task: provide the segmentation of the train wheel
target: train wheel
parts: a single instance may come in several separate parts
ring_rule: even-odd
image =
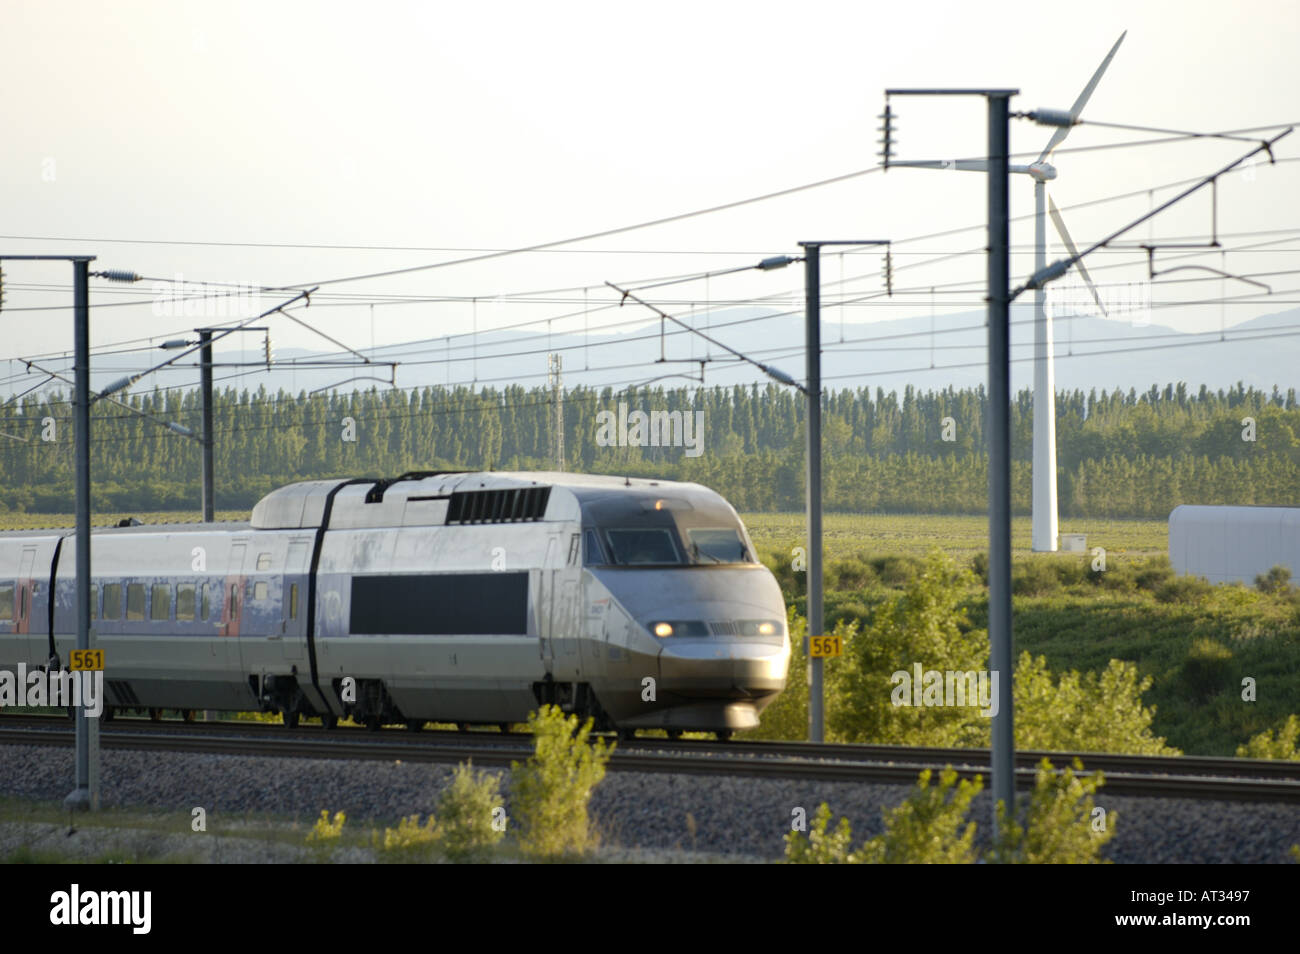
[[[498,724],[499,729],[502,734],[508,734],[510,731],[510,724],[506,722],[502,722]]]
[[[406,725],[409,731],[418,732],[423,730],[426,724],[424,720],[412,719],[406,721]]]
[[[195,710],[190,710],[182,710],[182,718],[185,723],[193,723],[195,720]]]
[[[338,717],[332,713],[326,713],[322,718],[322,724],[324,729],[328,731],[336,729],[338,724]]]
[[[371,731],[378,731],[381,727],[381,722],[379,717],[375,715],[365,716],[364,724],[367,729]]]
[[[297,710],[284,710],[282,714],[283,723],[287,728],[292,729],[297,728],[299,723],[299,714]]]
[[[162,720],[162,710],[158,708],[150,708],[148,711],[150,720],[154,722],[158,722]]]
[[[470,724],[467,722],[461,722],[457,724],[457,728],[459,732],[464,733],[468,733],[470,729]]]
[[[683,732],[680,730],[671,729],[667,731],[667,736],[670,741],[678,741],[682,738]]]
[[[635,729],[626,728],[617,730],[617,740],[626,742],[631,741],[635,741],[636,737],[636,733]]]
[[[733,730],[729,729],[722,730],[719,730],[715,733],[716,737],[719,742],[729,742],[732,738],[733,734]]]
[[[114,708],[110,706],[106,706],[103,711],[102,720],[104,722],[112,722],[116,713]]]

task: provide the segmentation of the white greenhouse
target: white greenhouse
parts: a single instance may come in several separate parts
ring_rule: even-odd
[[[1213,583],[1242,581],[1249,584],[1277,564],[1288,568],[1294,577],[1300,577],[1300,508],[1237,506],[1204,506],[1180,505],[1171,512],[1169,519],[1169,557],[1175,572],[1203,577]]]

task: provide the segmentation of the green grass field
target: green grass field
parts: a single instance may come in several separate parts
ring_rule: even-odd
[[[977,552],[988,550],[988,524],[986,516],[915,515],[830,513],[823,516],[823,542],[826,560],[867,552],[871,556],[923,556],[935,546],[964,563]],[[1070,518],[1061,521],[1061,533],[1085,533],[1089,549],[1100,545],[1110,554],[1145,556],[1167,553],[1167,522],[1144,520],[1091,520]],[[803,513],[754,513],[741,516],[759,550],[777,550],[803,545],[806,523]],[[1012,546],[1016,556],[1030,554],[1031,519],[1027,516],[1012,518]]]

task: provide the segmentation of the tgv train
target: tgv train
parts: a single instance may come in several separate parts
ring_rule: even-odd
[[[783,600],[776,579],[758,562],[743,523],[724,498],[698,484],[557,473],[414,473],[391,479],[317,480],[286,485],[260,500],[247,523],[139,525],[92,532],[92,625],[95,647],[104,650],[109,709],[254,710],[279,712],[290,726],[303,716],[319,716],[328,728],[347,715],[374,728],[395,723],[509,724],[546,702],[595,719],[598,728],[630,734],[637,729],[712,730],[721,738],[758,724],[759,713],[784,688],[790,651]],[[71,530],[0,532],[0,668],[59,666],[75,646],[75,542]]]

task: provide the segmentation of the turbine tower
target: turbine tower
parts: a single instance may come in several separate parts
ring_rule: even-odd
[[[1032,550],[1037,551],[1056,551],[1058,544],[1058,515],[1055,424],[1054,355],[1051,321],[1046,311],[1046,291],[1040,288],[1035,290],[1034,412],[1032,486]],[[1009,172],[1028,175],[1033,178],[1035,191],[1035,272],[1046,267],[1046,219],[1049,215],[1058,234],[1072,256],[1077,255],[1077,249],[1054,202],[1047,194],[1046,182],[1057,177],[1057,170],[1046,160],[1068,135],[1125,37],[1126,30],[1114,44],[1070,109],[1067,121],[1060,124],[1035,162],[1026,165],[1010,164]],[[952,169],[988,172],[989,160],[891,161],[890,166]],[[1074,263],[1103,315],[1107,311],[1082,261]]]

